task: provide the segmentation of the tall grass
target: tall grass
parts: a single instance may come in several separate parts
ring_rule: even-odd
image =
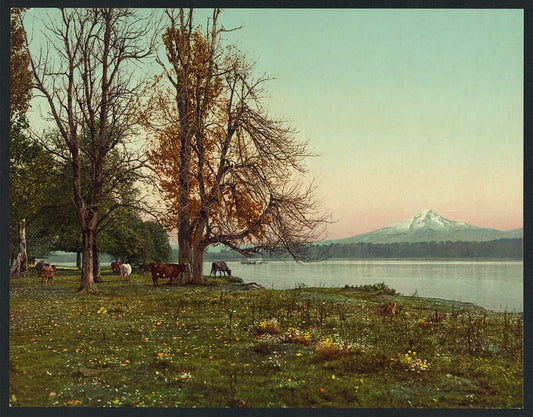
[[[340,288],[297,288],[290,290],[248,290],[236,280],[212,279],[204,286],[182,287],[153,287],[149,276],[134,274],[128,283],[109,273],[98,287],[100,292],[91,296],[74,294],[79,278],[75,273],[59,271],[52,287],[42,287],[35,276],[12,281],[10,304],[10,405],[15,406],[96,406],[100,407],[147,406],[189,407],[446,407],[516,408],[522,406],[523,314],[488,312],[475,305],[403,296],[382,284]],[[399,307],[393,316],[379,316],[380,306],[395,301]]]

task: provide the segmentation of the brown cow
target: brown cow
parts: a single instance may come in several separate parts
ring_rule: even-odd
[[[383,317],[388,316],[392,317],[396,314],[397,304],[396,302],[390,302],[386,304],[385,304],[380,307],[377,314]]]
[[[158,281],[159,278],[169,278],[171,282],[173,277],[177,278],[179,274],[185,272],[189,272],[188,264],[168,264],[150,263],[148,265],[152,274],[152,277],[154,286],[159,286]]]
[[[40,270],[40,274],[42,281],[42,286],[47,285],[52,285],[53,283],[54,275],[56,270],[56,266],[54,265],[51,266],[43,265]]]
[[[122,262],[112,262],[111,264],[111,268],[114,273],[120,273],[120,267],[122,264]]]

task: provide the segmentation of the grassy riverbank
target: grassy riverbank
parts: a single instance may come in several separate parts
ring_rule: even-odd
[[[202,407],[433,407],[519,408],[522,404],[523,328],[522,314],[488,312],[474,305],[442,300],[403,296],[381,284],[362,287],[330,288],[301,288],[289,290],[248,290],[238,283],[212,279],[205,287],[153,287],[149,275],[133,275],[131,281],[123,282],[115,275],[105,275],[103,283],[98,284],[99,293],[90,296],[74,294],[80,277],[72,271],[58,271],[53,287],[42,287],[35,275],[11,281],[10,316],[10,399],[11,406]],[[380,317],[379,306],[396,301],[399,310],[394,317]]]

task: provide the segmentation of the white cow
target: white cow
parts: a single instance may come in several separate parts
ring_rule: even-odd
[[[130,276],[132,271],[132,267],[129,264],[125,263],[121,265],[120,266],[120,273],[122,280],[130,279],[129,278]]]

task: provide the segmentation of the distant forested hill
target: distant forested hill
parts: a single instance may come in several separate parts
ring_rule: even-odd
[[[307,250],[307,256],[312,260],[330,259],[334,258],[341,259],[365,259],[380,258],[403,259],[505,259],[520,260],[523,256],[523,239],[499,239],[494,241],[476,242],[415,242],[411,243],[405,242],[381,244],[363,243],[334,243],[327,245],[308,245]],[[242,255],[230,250],[224,249],[217,253],[206,254],[205,260],[239,260],[244,259]],[[291,259],[287,253],[282,252],[275,255],[261,254],[262,259]]]

